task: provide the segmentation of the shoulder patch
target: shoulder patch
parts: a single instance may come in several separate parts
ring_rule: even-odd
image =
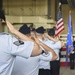
[[[22,41],[16,41],[12,44],[15,44],[17,46],[23,45],[25,43]]]
[[[50,55],[49,52],[44,51],[44,53],[42,55],[46,57],[48,57]]]

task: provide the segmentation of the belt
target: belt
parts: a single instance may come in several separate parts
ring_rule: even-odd
[[[47,70],[48,71],[49,70],[50,72],[50,69],[38,69],[41,70]]]

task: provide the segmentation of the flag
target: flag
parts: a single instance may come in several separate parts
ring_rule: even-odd
[[[61,11],[59,6],[57,17],[57,22],[55,32],[55,36],[59,36],[60,34],[64,29],[64,24]]]
[[[71,53],[74,48],[73,44],[73,40],[72,27],[72,23],[71,12],[69,13],[68,24],[68,30],[67,39],[66,48],[68,55]]]

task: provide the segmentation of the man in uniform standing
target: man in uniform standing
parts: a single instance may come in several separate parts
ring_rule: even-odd
[[[11,75],[11,74],[14,64],[16,56],[24,57],[25,58],[29,58],[30,56],[34,56],[39,55],[42,51],[38,45],[32,40],[27,37],[19,32],[15,29],[14,33],[15,31],[15,35],[16,34],[19,36],[21,36],[19,37],[24,39],[22,40],[20,40],[20,41],[9,34],[7,33],[3,33],[5,32],[0,33],[0,75]],[[5,22],[5,16],[1,10],[0,12],[0,25],[2,25],[2,20],[4,20]],[[9,24],[9,23],[7,20],[6,23]],[[27,41],[22,41],[25,40]],[[30,42],[31,41],[33,42]]]
[[[55,32],[54,28],[51,28],[48,32],[48,36],[49,34],[48,39],[50,35],[50,38],[56,39],[55,40],[56,41],[50,40],[50,44],[54,45],[54,43],[56,47],[54,48],[53,49],[56,54],[57,54],[58,58],[55,60],[50,62],[51,70],[51,75],[60,75],[60,65],[59,54],[60,50],[64,45],[64,43],[59,40],[57,40],[54,35],[55,35]]]
[[[74,69],[75,57],[75,41],[74,41],[73,42],[74,48],[74,49],[70,55],[70,69]],[[73,41],[74,40],[74,36],[73,37]]]

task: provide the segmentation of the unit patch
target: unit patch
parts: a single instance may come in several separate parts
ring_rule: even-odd
[[[17,40],[19,41],[15,41],[14,44],[17,46],[23,45],[25,43],[23,41]]]
[[[44,53],[42,55],[46,57],[47,57],[51,54],[48,52],[44,51]]]

